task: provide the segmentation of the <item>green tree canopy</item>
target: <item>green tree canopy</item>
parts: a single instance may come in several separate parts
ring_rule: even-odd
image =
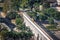
[[[54,24],[54,19],[52,18],[48,18],[49,24]]]
[[[19,18],[16,18],[16,24],[19,25],[23,23],[23,19]]]
[[[18,16],[17,12],[9,12],[6,17],[6,18],[10,19],[14,19]]]
[[[52,8],[47,8],[49,9],[45,9],[44,12],[47,16],[54,17],[57,12],[56,10]]]

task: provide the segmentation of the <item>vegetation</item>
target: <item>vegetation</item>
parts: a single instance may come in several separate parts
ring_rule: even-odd
[[[35,20],[36,20],[37,13],[35,12],[28,12],[28,15]]]
[[[47,20],[47,16],[43,13],[38,13],[40,14],[39,17],[41,21]]]
[[[21,0],[20,7],[23,8],[27,7],[28,3],[28,0]]]
[[[8,2],[6,1],[5,0],[3,8],[3,12],[7,13],[8,9],[9,11]]]
[[[51,8],[48,8],[44,10],[45,15],[50,17],[54,17],[57,12],[55,9]]]
[[[47,1],[44,5],[43,3],[44,8],[47,9],[45,8],[50,8],[50,5]]]
[[[30,39],[33,35],[32,30],[31,32],[30,28],[26,27],[24,23],[23,24],[23,19],[21,18],[16,18],[17,29],[18,29],[22,32],[17,33],[21,36],[18,37],[23,40],[30,40]]]
[[[60,20],[60,12],[58,12],[56,13],[54,18],[57,20]]]
[[[48,18],[49,24],[54,24],[54,19],[52,18]]]
[[[5,40],[8,40],[10,38],[12,40],[18,40],[16,39],[20,40],[18,39],[25,40],[29,40],[31,38],[32,34],[30,33],[23,32],[17,33],[13,31],[9,32],[5,33],[4,37],[5,35]],[[6,37],[7,37],[7,38],[6,39]]]
[[[30,40],[30,39],[33,35],[32,30],[31,32],[30,28],[26,27],[24,23],[23,25],[23,19],[18,17],[16,17],[17,28],[19,29],[19,32],[13,31],[8,31],[7,28],[3,27],[4,26],[0,27],[0,35],[2,40],[11,40],[9,39],[14,40],[21,40],[19,39],[24,40]]]
[[[53,30],[57,30],[56,26],[55,25],[51,25],[46,27],[48,28],[46,29]]]
[[[16,10],[14,11],[19,11],[20,4],[20,0],[11,0],[12,4],[11,5],[11,9],[14,9],[11,11]]]
[[[9,12],[6,17],[6,18],[10,19],[14,19],[18,16],[20,16],[16,13],[18,12]]]
[[[41,12],[28,12],[28,15],[35,20],[41,20],[42,21],[47,20],[48,17],[43,13]]]
[[[16,24],[19,25],[23,23],[23,20],[20,18],[16,18]]]
[[[54,21],[54,19],[58,19],[59,21],[60,17],[60,13],[59,15],[60,12],[59,12],[52,8],[48,8],[46,9],[42,10],[44,11],[37,11],[33,12],[32,10],[32,12],[28,12],[28,15],[35,20],[38,20],[43,21],[47,20],[50,26],[46,28],[48,29],[51,30],[49,29],[53,30],[58,28],[56,28],[57,25]]]
[[[53,17],[53,19],[55,19],[60,20],[60,12],[59,12],[56,10],[52,8],[47,8],[49,9],[44,10],[45,15],[49,17]]]
[[[24,20],[18,15],[16,11],[19,11],[19,8],[25,9],[26,8],[30,8],[31,9],[31,12],[27,12],[29,16],[35,20],[43,21],[48,20],[50,26],[47,26],[47,29],[51,30],[55,30],[57,25],[54,21],[54,19],[60,20],[60,12],[59,12],[56,10],[52,8],[50,8],[50,6],[49,2],[46,1],[48,0],[33,0],[35,1],[31,0],[11,0],[11,2],[12,2],[10,7],[8,7],[8,3],[6,1],[4,7],[3,6],[3,10],[6,14],[7,13],[6,19],[7,18],[11,20],[12,19],[16,19],[16,23],[17,29],[20,29],[18,30],[22,32],[17,33],[19,32],[11,31],[7,31],[6,28],[1,29],[0,27],[0,36],[2,33],[2,37],[3,36],[5,40],[9,40],[9,38],[12,40],[20,40],[18,39],[25,40],[29,40],[33,35],[32,31],[27,27],[25,25],[23,22]],[[43,11],[40,11],[39,8],[40,5],[43,5],[44,9]],[[4,21],[0,19],[0,23],[2,21]],[[32,10],[34,8],[35,11]],[[6,12],[9,11],[9,13]],[[59,30],[60,30],[60,29],[59,28]]]

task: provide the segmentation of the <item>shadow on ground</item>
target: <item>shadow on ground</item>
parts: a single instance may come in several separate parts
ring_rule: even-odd
[[[1,18],[0,16],[0,23],[5,23],[12,31],[14,27],[15,29],[16,25],[13,24],[13,22],[12,24],[10,20],[6,18]]]

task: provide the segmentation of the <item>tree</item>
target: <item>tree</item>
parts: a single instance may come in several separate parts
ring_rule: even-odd
[[[22,40],[30,40],[30,39],[33,35],[32,30],[31,32],[30,28],[26,27],[24,23],[23,25],[22,22],[18,22],[19,24],[17,28],[22,32],[19,32],[19,38]],[[20,20],[19,19],[19,21],[20,21]]]
[[[60,12],[57,12],[54,17],[55,19],[60,20]]]
[[[12,4],[11,5],[11,9],[16,10],[14,11],[19,11],[20,3],[21,0],[11,0]]]
[[[41,22],[42,21],[43,21],[47,19],[48,18],[44,15],[40,15]]]
[[[38,3],[34,3],[33,6],[36,12],[40,10],[39,9],[40,4]]]
[[[43,5],[44,8],[47,9],[45,8],[50,8],[50,3],[49,2],[45,2]]]
[[[47,20],[47,17],[44,13],[40,12],[39,15],[39,19],[42,21]]]
[[[19,39],[24,40],[30,40],[30,39],[33,35],[32,31],[24,25],[23,24],[19,27],[21,32],[9,31],[5,33],[4,32],[3,38],[4,36],[4,40],[10,40],[8,39],[15,40],[21,40]]]
[[[28,12],[28,15],[35,20],[36,20],[37,16],[37,13],[32,11],[33,12]]]
[[[21,2],[20,2],[20,7],[22,7],[22,8],[30,8],[32,10],[32,8],[37,6],[37,4],[40,4],[40,0],[35,0],[33,1],[33,0],[21,0]],[[36,3],[38,3],[36,4]],[[36,5],[35,5],[36,4]]]
[[[16,18],[16,23],[17,25],[21,25],[23,22],[24,21],[20,18]]]
[[[54,19],[52,18],[48,18],[49,24],[53,25],[54,23]]]
[[[36,0],[32,1],[34,0],[29,0],[28,4],[29,2],[29,6],[31,9],[31,11],[33,7],[37,7],[38,8],[41,1],[42,0]]]
[[[17,40],[18,39],[19,40],[19,35],[18,37],[19,34],[18,33],[13,31],[8,31],[10,32],[6,32],[4,36],[5,38],[5,40],[11,40],[9,39],[13,40]]]
[[[30,38],[34,35],[32,33],[28,32],[20,32],[19,34],[21,39],[24,40],[30,40]]]
[[[57,12],[55,9],[51,8],[48,8],[44,10],[44,13],[47,15],[45,16],[54,17]]]
[[[20,7],[24,8],[25,7],[28,5],[28,0],[21,0]]]
[[[6,18],[10,19],[14,19],[18,16],[17,12],[9,12],[6,17]]]
[[[43,11],[46,16],[49,17],[53,17],[55,19],[60,20],[60,12],[59,12],[55,9],[51,8],[47,8],[49,9],[46,9]]]
[[[25,24],[23,24],[19,26],[18,29],[22,31],[19,33],[21,39],[24,40],[30,40],[30,39],[33,35],[32,30],[31,32],[30,28],[26,27]]]

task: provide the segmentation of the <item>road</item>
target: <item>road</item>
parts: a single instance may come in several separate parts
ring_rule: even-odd
[[[39,33],[40,38],[39,39],[43,38],[41,39],[44,40],[53,40],[41,27],[35,22],[32,21],[30,17],[25,13],[27,12],[22,12],[25,24],[30,27],[30,28],[33,32],[33,34],[34,32],[37,37]]]

